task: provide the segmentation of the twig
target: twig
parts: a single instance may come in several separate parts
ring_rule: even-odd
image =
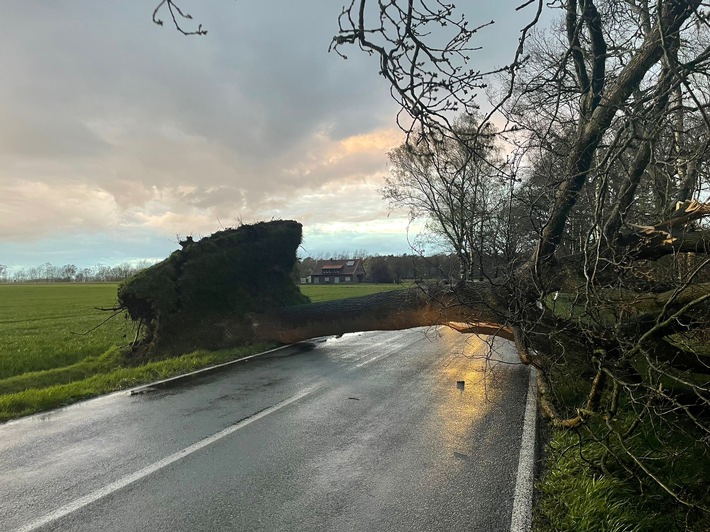
[[[89,334],[97,329],[116,316],[122,313],[124,309],[119,309],[119,310],[104,320],[96,326],[88,330],[83,333],[78,333],[71,331],[70,330],[71,334],[76,335],[84,336]],[[96,309],[99,310],[110,310],[108,309]]]

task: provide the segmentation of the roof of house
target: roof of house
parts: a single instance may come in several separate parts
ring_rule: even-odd
[[[353,275],[359,270],[363,270],[362,263],[362,259],[349,259],[335,260],[332,259],[328,260],[318,260],[313,269],[311,275],[326,275],[330,274],[345,275]]]

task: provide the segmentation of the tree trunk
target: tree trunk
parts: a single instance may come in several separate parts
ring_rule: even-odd
[[[452,325],[463,332],[477,332],[481,334],[493,334],[512,339],[512,332],[502,324],[503,314],[498,310],[500,297],[491,283],[463,283],[454,288],[444,285],[430,285],[339,300],[280,308],[253,316],[255,339],[290,343],[321,336],[371,330],[398,330],[421,326]]]

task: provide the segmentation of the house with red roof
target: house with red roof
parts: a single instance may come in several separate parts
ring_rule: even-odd
[[[318,260],[311,274],[306,281],[311,284],[354,284],[364,282],[366,275],[362,259],[330,259],[328,260]]]

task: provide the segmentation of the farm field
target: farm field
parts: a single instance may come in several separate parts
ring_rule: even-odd
[[[135,331],[131,322],[121,313],[110,319],[111,312],[96,310],[115,306],[118,285],[113,283],[81,284],[0,284],[0,422],[120,389],[124,389],[238,358],[273,347],[269,344],[213,351],[198,351],[165,360],[153,360],[140,365],[127,361],[123,353],[133,339]],[[314,302],[345,298],[398,289],[403,285],[361,284],[357,285],[301,286],[302,292]]]
[[[0,285],[0,422],[75,402],[79,400],[177,375],[238,358],[273,347],[269,344],[213,351],[197,351],[169,359],[149,361],[140,365],[128,361],[123,354],[136,333],[131,322],[120,313],[99,327],[112,313],[96,310],[96,307],[112,308],[116,302],[117,284],[6,284]]]
[[[355,297],[406,288],[411,284],[377,284],[363,283],[361,284],[341,284],[319,285],[300,285],[299,287],[302,293],[310,298],[313,303],[317,302],[340,299],[351,297]]]
[[[115,306],[117,285],[113,284],[47,284],[19,285],[0,285],[0,381],[23,373],[41,371],[71,365],[91,356],[101,355],[111,348],[128,344],[132,328],[130,323],[121,316],[116,316],[92,332],[86,333],[109,317],[112,313],[99,311],[95,307],[109,308]]]

